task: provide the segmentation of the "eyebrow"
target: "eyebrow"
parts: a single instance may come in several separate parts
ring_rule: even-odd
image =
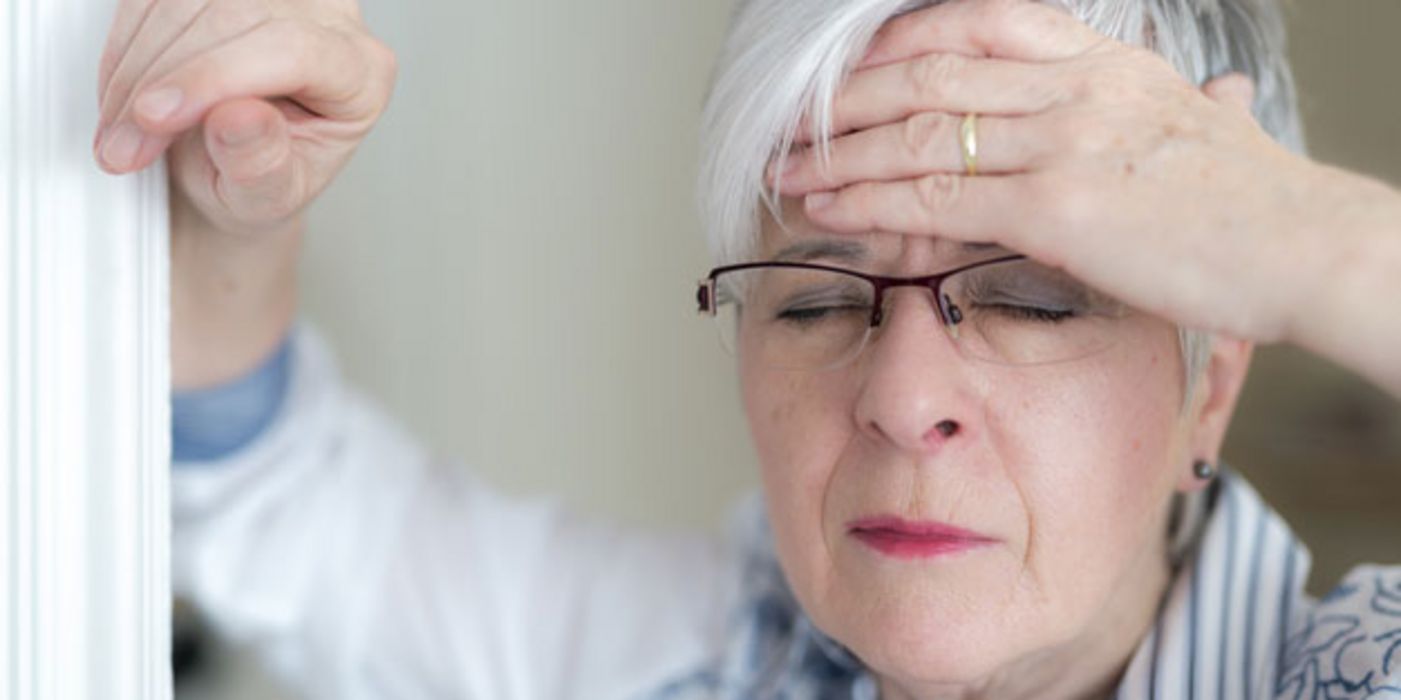
[[[859,262],[869,257],[868,248],[860,242],[824,239],[802,241],[785,247],[774,256],[774,261],[797,262],[804,262],[820,259],[832,259],[849,262]]]

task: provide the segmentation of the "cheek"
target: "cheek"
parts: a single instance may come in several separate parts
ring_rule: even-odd
[[[740,371],[745,412],[761,468],[761,479],[776,550],[787,576],[801,598],[811,589],[822,586],[830,567],[830,552],[820,534],[824,507],[835,466],[853,437],[849,392],[840,373],[804,373],[751,369],[741,362]]]
[[[1158,350],[1127,354],[1096,364],[1093,372],[1068,372],[1054,380],[1045,376],[1019,383],[1024,389],[1018,396],[993,402],[989,428],[1025,504],[1028,524],[1025,558],[1028,582],[1042,597],[1064,601],[1067,616],[1079,619],[1121,579],[1137,556],[1164,542],[1163,514],[1176,480],[1172,467],[1180,451],[1180,372],[1174,354]]]

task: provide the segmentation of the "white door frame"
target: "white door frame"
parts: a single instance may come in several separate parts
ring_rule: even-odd
[[[159,168],[119,179],[100,173],[89,154],[96,121],[97,64],[116,0],[0,0],[0,232],[0,462],[0,697],[30,700],[166,700],[172,695],[169,665],[169,470],[168,231],[165,179]]]

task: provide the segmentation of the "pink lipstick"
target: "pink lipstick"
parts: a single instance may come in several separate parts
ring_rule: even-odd
[[[888,556],[904,559],[930,558],[957,553],[992,544],[998,541],[970,531],[933,521],[907,521],[891,515],[859,519],[848,524],[848,532],[864,544]]]

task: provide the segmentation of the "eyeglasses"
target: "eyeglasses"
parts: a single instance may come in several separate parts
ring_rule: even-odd
[[[716,319],[724,348],[766,367],[816,371],[838,367],[856,358],[890,313],[890,291],[907,286],[931,291],[936,315],[959,351],[968,358],[1009,365],[1031,365],[1069,361],[1099,353],[1111,346],[1128,310],[1068,275],[1019,255],[976,262],[934,275],[908,278],[879,276],[823,265],[792,262],[757,262],[716,268],[701,282],[696,296],[700,312]]]

